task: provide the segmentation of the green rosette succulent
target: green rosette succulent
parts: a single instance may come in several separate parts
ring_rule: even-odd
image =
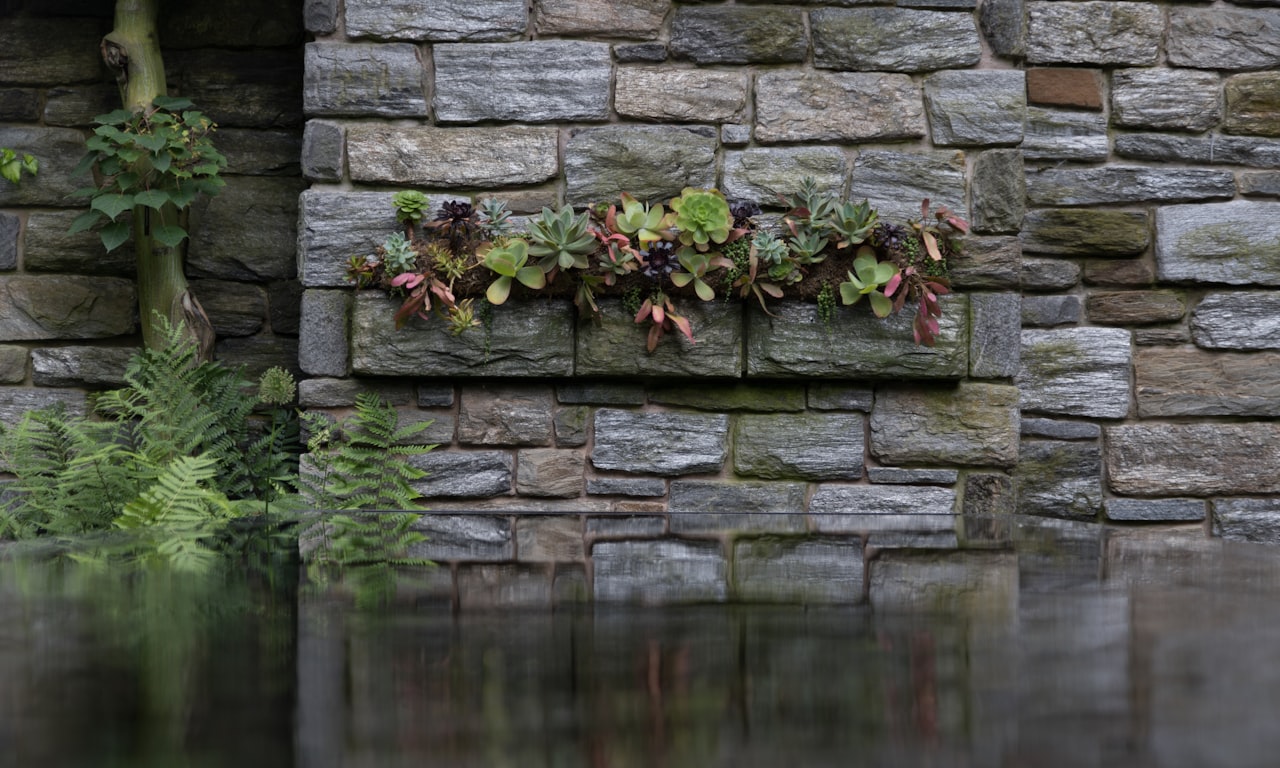
[[[695,247],[698,251],[707,251],[712,243],[722,244],[729,238],[733,223],[733,216],[725,196],[717,190],[695,189],[690,187],[684,189],[680,196],[670,201],[670,207],[677,216],[674,223],[679,232],[679,239],[682,244]]]

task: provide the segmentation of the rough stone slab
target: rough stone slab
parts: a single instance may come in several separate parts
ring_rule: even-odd
[[[578,516],[528,516],[517,519],[516,526],[517,559],[522,562],[581,562],[585,555],[583,536],[583,522]]]
[[[667,46],[661,42],[615,45],[613,49],[615,59],[619,63],[659,63],[667,60],[668,56]]]
[[[1066,290],[1078,284],[1081,278],[1082,268],[1074,262],[1053,258],[1029,258],[1021,260],[1021,284],[1024,289],[1041,291],[1056,290]]]
[[[1027,60],[1039,64],[1155,65],[1157,61],[1164,22],[1161,9],[1154,4],[1133,2],[1028,2],[1029,14]]]
[[[411,404],[413,395],[407,385],[395,383],[361,381],[353,379],[341,379],[315,378],[298,382],[298,397],[300,406],[314,408],[334,408],[354,406],[357,394],[368,391],[377,393],[384,401],[396,406]]]
[[[875,139],[890,140],[918,138],[925,134],[926,126],[920,88],[907,75],[884,73],[835,73],[777,70],[759,73],[756,77],[755,96],[755,139],[762,143],[808,141],[840,141],[857,142]]]
[[[1018,513],[1026,515],[1084,519],[1095,519],[1102,508],[1102,454],[1096,442],[1044,440],[1023,440],[1020,450],[1020,459],[1012,474],[1016,491]]]
[[[485,498],[511,493],[513,484],[512,456],[506,451],[482,451],[466,452],[438,450],[410,458],[410,464],[428,472],[425,478],[413,482],[413,486],[427,500],[438,497]]]
[[[412,545],[409,549],[409,555],[436,561],[510,560],[514,555],[514,540],[511,520],[505,518],[471,515],[448,515],[425,513],[412,525],[412,529],[426,535],[428,540]]]
[[[969,67],[977,64],[981,56],[981,46],[975,19],[969,13],[891,8],[828,9],[813,10],[810,14],[815,66],[826,69],[865,71],[918,72]]]
[[[14,345],[0,345],[0,384],[20,384],[25,380],[27,372],[28,352],[25,347]]]
[[[609,115],[609,96],[612,65],[608,44],[576,41],[530,41],[510,43],[447,44],[434,46],[434,105],[436,118],[439,123],[473,122],[490,120],[532,123],[568,120],[606,120]]]
[[[310,289],[304,292],[302,300],[302,322],[299,343],[299,365],[308,375],[340,377],[348,375],[350,371],[350,347],[347,329],[347,320],[352,302],[350,292]]]
[[[878,610],[903,611],[929,611],[1009,618],[1018,615],[1019,569],[1017,554],[1008,552],[954,552],[943,554],[931,554],[911,552],[886,552],[871,563],[869,591],[870,603]]]
[[[181,83],[182,92],[193,96],[200,110],[221,127],[276,129],[280,128],[297,129],[304,124],[304,96],[298,85],[304,82],[304,60],[295,49],[202,49],[166,52],[164,56],[169,84]]]
[[[450,411],[405,410],[398,413],[397,429],[412,427],[421,430],[412,436],[396,441],[396,445],[405,445],[424,444],[436,446],[448,446],[453,443],[456,430],[456,419]]]
[[[120,106],[119,89],[112,84],[96,83],[91,85],[58,87],[47,90],[43,118],[45,125],[68,126],[91,126],[94,117],[112,111]],[[218,146],[222,151],[224,134],[218,131]]]
[[[1003,378],[1015,376],[1019,368],[1020,352],[1021,295],[1012,293],[1000,294],[978,293],[970,295],[971,329],[969,357],[970,361],[970,376],[976,378]]]
[[[0,275],[0,341],[104,338],[132,333],[135,329],[136,301],[135,287],[131,281],[105,277]]]
[[[955,529],[955,489],[933,486],[871,485],[821,485],[810,502],[809,513],[816,530],[823,533],[896,532],[943,532]]]
[[[1238,9],[1227,6],[1210,8],[1174,7],[1169,9],[1169,27],[1167,50],[1169,65],[1181,67],[1236,70],[1275,68],[1280,65],[1280,9]]]
[[[736,147],[745,146],[750,143],[752,135],[752,126],[744,124],[725,124],[720,127],[720,140],[722,145],[728,147]]]
[[[998,290],[1019,288],[1022,280],[1022,254],[1020,242],[1017,237],[989,237],[967,236],[960,240],[961,246],[960,253],[953,255],[950,260],[950,271],[953,288],[960,290]]]
[[[306,30],[317,35],[327,35],[336,31],[339,8],[339,0],[304,0],[303,9],[303,22]]]
[[[1280,202],[1233,201],[1223,204],[1171,206],[1158,209],[1156,217],[1156,256],[1160,279],[1167,281],[1190,281],[1235,284],[1280,285],[1280,218]]]
[[[297,267],[296,256],[299,194],[305,189],[305,183],[296,178],[266,177],[228,177],[226,186],[217,197],[199,196],[190,208],[188,229],[191,235],[187,254],[187,274],[192,277],[208,277],[253,282],[294,279]]]
[[[1107,160],[1110,151],[1106,119],[1099,113],[1032,107],[1027,108],[1025,138],[1020,148],[1026,160],[1066,160],[1086,162]]]
[[[1280,504],[1271,499],[1242,499],[1217,499],[1212,502],[1214,535],[1230,541],[1245,541],[1271,544],[1280,543]]]
[[[1179,291],[1126,291],[1090,293],[1085,301],[1090,322],[1107,325],[1136,325],[1177,321],[1182,319],[1186,311],[1186,299]]]
[[[1239,190],[1242,195],[1254,197],[1280,197],[1280,172],[1242,172],[1238,177]]]
[[[544,182],[558,173],[558,135],[556,129],[525,127],[444,128],[367,124],[349,126],[347,133],[347,154],[352,180],[418,186],[492,187]]]
[[[869,412],[873,402],[873,390],[868,386],[861,386],[830,382],[815,382],[808,385],[807,405],[810,409],[823,411],[838,410]]]
[[[556,446],[561,448],[572,447],[580,447],[586,445],[590,432],[590,419],[592,411],[587,405],[556,409],[553,421]]]
[[[1136,346],[1169,346],[1189,343],[1191,339],[1189,331],[1184,327],[1180,325],[1172,328],[1156,328],[1136,329],[1134,333],[1134,341]]]
[[[1112,73],[1111,116],[1114,124],[1124,127],[1198,132],[1205,131],[1217,125],[1222,116],[1220,79],[1216,73],[1192,70],[1158,68],[1118,70]]]
[[[1235,195],[1234,175],[1230,172],[1205,169],[1158,168],[1125,166],[1111,166],[1104,168],[1072,169],[1049,169],[1027,175],[1028,203],[1034,206],[1070,206],[1109,203],[1176,202],[1229,198]]]
[[[576,350],[575,371],[577,375],[654,376],[740,377],[743,367],[742,339],[744,330],[742,305],[737,302],[703,302],[694,297],[684,297],[677,300],[677,308],[691,323],[696,343],[691,343],[679,332],[667,333],[652,354],[646,351],[647,325],[638,324],[622,309],[620,300],[599,300],[602,313],[600,323],[587,321],[579,324]]]
[[[31,18],[6,14],[7,18],[0,30],[0,82],[15,85],[64,85],[70,83],[99,81],[106,71],[99,52],[102,36],[111,30],[109,21],[84,18]],[[56,54],[51,55],[50,45],[56,45]],[[0,143],[1,146],[13,148],[12,144]]]
[[[1025,0],[987,0],[977,8],[982,34],[996,56],[1023,58],[1026,52],[1026,15]]]
[[[728,417],[724,415],[628,411],[612,409],[601,409],[596,412],[594,423],[594,444],[591,459],[596,469],[666,476],[721,471],[727,456]]]
[[[347,35],[351,37],[368,37],[380,40],[401,40],[443,42],[469,41],[474,42],[518,39],[525,33],[528,23],[528,14],[525,0],[485,0],[479,3],[472,0],[437,0],[427,3],[410,0],[346,0],[344,18]]]
[[[955,550],[959,548],[959,536],[953,531],[921,532],[890,532],[870,532],[866,538],[866,547],[881,551],[892,549],[909,549],[913,550],[930,549]]]
[[[1197,499],[1143,499],[1111,498],[1104,503],[1105,514],[1108,519],[1118,521],[1165,522],[1190,522],[1205,520],[1205,501]]]
[[[965,157],[963,152],[938,151],[925,153],[878,150],[866,150],[859,153],[851,175],[850,198],[867,197],[882,219],[893,221],[906,221],[920,218],[920,202],[927,197],[934,207],[946,206],[968,220],[965,190]]]
[[[723,602],[727,597],[728,564],[718,543],[659,540],[653,541],[598,542],[592,545],[594,599],[598,602],[626,602],[650,604],[666,604],[700,602]]]
[[[345,172],[345,130],[343,126],[332,122],[317,120],[309,120],[304,130],[301,151],[301,170],[303,177],[311,181],[332,182],[341,181]]]
[[[849,164],[843,152],[837,147],[784,147],[759,148],[726,152],[724,159],[723,182],[720,188],[728,197],[773,204],[782,196],[792,196],[798,192],[800,181],[807,177],[812,178],[820,190],[840,195],[842,191]]]
[[[673,57],[691,60],[698,64],[741,64],[799,62],[805,58],[808,46],[802,11],[797,9],[748,7],[697,7],[679,6],[672,20],[670,47]]]
[[[0,423],[11,425],[17,424],[26,412],[59,404],[65,405],[68,414],[75,416],[85,416],[88,410],[86,393],[80,390],[44,388],[0,387]]]
[[[1041,105],[1100,111],[1103,104],[1102,95],[1103,87],[1102,74],[1098,69],[1033,68],[1026,71],[1028,103]]]
[[[966,532],[977,532],[971,527],[975,518],[991,518],[1002,515],[1009,515],[1016,512],[1016,499],[1012,477],[1001,473],[982,473],[974,472],[966,475],[961,499],[963,512],[965,519]]]
[[[8,213],[0,212],[0,271],[10,271],[16,269],[18,265],[18,244],[21,231],[21,220],[16,216]]]
[[[31,351],[33,384],[46,387],[105,386],[116,387],[125,385],[124,373],[129,361],[140,350],[129,347],[91,347],[72,346],[37,349]],[[25,369],[25,349],[22,362]]]
[[[301,299],[304,288],[297,279],[272,282],[267,286],[268,300],[267,314],[274,334],[298,335],[301,316]]]
[[[588,380],[568,380],[556,383],[556,400],[562,404],[611,405],[643,405],[646,400],[644,385],[609,382],[596,382]]]
[[[1080,322],[1082,315],[1080,298],[1074,295],[1059,295],[1055,296],[1024,296],[1021,303],[1021,324],[1026,327],[1051,327],[1061,325],[1073,325]]]
[[[35,88],[0,88],[0,120],[16,122],[36,122],[40,120],[41,114],[41,102],[43,91]]]
[[[540,0],[536,5],[536,29],[539,35],[566,35],[589,34],[593,36],[648,40],[656,38],[662,27],[666,14],[671,7],[671,0]]]
[[[400,228],[396,220],[392,192],[334,192],[311,189],[303,192],[299,199],[298,241],[297,245],[298,273],[304,287],[351,287],[345,278],[347,261],[351,255],[368,254],[390,233]]]
[[[982,146],[1022,143],[1027,113],[1025,74],[1017,70],[947,70],[925,76],[923,90],[933,143],[938,146]]]
[[[1042,437],[1063,440],[1091,440],[1101,437],[1101,428],[1098,424],[1086,422],[1065,421],[1056,419],[1038,418],[1022,418],[1021,423],[1021,435],[1029,437]]]
[[[296,11],[296,4],[285,5],[257,0],[225,0],[213,6],[196,3],[166,6],[160,15],[158,36],[166,48],[225,47],[245,47],[268,48],[301,45],[303,37],[302,17]],[[294,12],[281,12],[286,7]]]
[[[664,535],[666,528],[666,519],[662,516],[654,515],[648,516],[636,515],[627,516],[590,517],[587,521],[587,534],[595,539],[606,538],[655,538]]]
[[[806,527],[804,511],[805,484],[793,482],[780,483],[697,481],[672,481],[669,504],[669,525],[672,533],[688,534],[701,533],[726,533],[736,531],[767,532],[803,532]]]
[[[932,348],[914,345],[911,329],[912,313],[906,310],[882,321],[860,307],[839,312],[829,326],[818,318],[816,305],[793,303],[777,305],[773,318],[752,306],[748,311],[747,334],[747,378],[907,378],[952,379],[965,377],[968,371],[968,302],[965,297],[955,296],[944,302],[937,345]]]
[[[942,464],[996,466],[1011,466],[1017,462],[1019,426],[1018,391],[1013,386],[963,381],[954,388],[886,388],[879,391],[871,416],[871,453],[885,464]]]
[[[553,604],[552,575],[548,568],[513,564],[471,564],[458,566],[456,577],[459,611],[475,611],[509,609],[550,609]]]
[[[303,86],[304,111],[309,115],[332,115],[404,117],[426,116],[428,112],[423,64],[416,46],[408,44],[389,44],[377,45],[322,42],[312,42],[305,46],[305,78]]]
[[[1194,309],[1191,324],[1192,336],[1197,346],[1214,349],[1230,349],[1247,350],[1280,348],[1280,294],[1273,292],[1220,292],[1207,295]]]
[[[1080,327],[1048,330],[1025,330],[1022,334],[1021,367],[1015,381],[1020,391],[1023,411],[1076,417],[1123,418],[1129,414],[1130,367],[1130,333],[1122,329]]]
[[[956,483],[960,473],[953,469],[910,469],[895,467],[867,467],[868,480],[873,484],[890,485],[952,485]]]
[[[1229,79],[1224,88],[1226,105],[1224,127],[1228,133],[1273,136],[1280,136],[1280,81],[1280,75],[1272,72],[1237,75]],[[1276,11],[1276,29],[1280,32],[1280,11]]]
[[[615,200],[620,191],[627,191],[639,200],[662,201],[679,195],[686,186],[709,188],[715,185],[717,144],[714,130],[668,126],[627,126],[619,125],[578,130],[572,133],[564,148],[565,193],[567,202],[574,205],[584,205],[594,202]]]
[[[1280,416],[1280,353],[1255,353],[1213,352],[1192,348],[1148,348],[1139,350],[1135,356],[1136,388],[1139,415],[1143,418],[1181,416]]]
[[[737,540],[734,545],[734,596],[736,600],[757,603],[817,604],[856,603],[864,599],[864,578],[863,551],[861,542],[835,539],[797,540],[767,538]]]
[[[863,473],[863,417],[858,414],[815,413],[811,414],[744,414],[737,418],[733,432],[734,456],[734,470],[737,475],[769,479],[860,480]]]
[[[1165,134],[1127,134],[1116,137],[1115,147],[1116,154],[1126,158],[1185,163],[1241,165],[1260,168],[1280,168],[1280,141],[1272,139],[1212,134],[1208,137],[1173,136]],[[1248,194],[1242,182],[1242,192]]]
[[[74,176],[70,173],[85,153],[84,136],[78,129],[66,128],[25,127],[0,127],[0,146],[36,156],[39,164],[39,172],[35,177],[25,176],[17,186],[5,181],[0,182],[0,207],[27,206],[82,207],[85,199],[69,196],[78,188],[85,185],[87,177]]]
[[[1017,233],[1021,227],[1025,211],[1026,191],[1022,151],[1013,149],[987,151],[978,154],[974,161],[971,185],[973,231],[983,233]]]
[[[1137,259],[1091,259],[1084,262],[1084,283],[1091,285],[1114,286],[1126,288],[1145,288],[1156,282],[1156,273],[1154,260],[1141,258]]]
[[[266,130],[227,128],[217,131],[217,146],[229,162],[225,173],[233,175],[272,176],[297,176],[300,170],[299,159],[302,153],[302,140],[296,130]]]
[[[1057,210],[1036,210],[1028,212],[1024,219],[1020,239],[1024,253],[1095,257],[1136,255],[1144,252],[1150,241],[1150,217],[1146,212],[1099,209],[1061,209]]]
[[[690,70],[644,67],[620,67],[615,76],[614,107],[619,115],[640,120],[668,122],[729,122],[740,119],[746,106],[749,89],[749,75],[744,72]]]
[[[522,495],[535,497],[576,498],[582,494],[585,488],[584,472],[585,458],[581,452],[573,450],[551,449],[520,450],[517,455],[517,492]]]
[[[537,446],[550,444],[553,436],[552,427],[553,397],[549,387],[536,385],[524,386],[496,383],[462,387],[459,411],[459,444],[480,446],[513,445]]]
[[[285,369],[297,379],[302,377],[303,373],[298,366],[298,341],[294,338],[266,335],[238,338],[233,337],[217,340],[214,351],[214,358],[232,368],[242,367],[245,377],[250,380],[257,380],[268,368],[277,367]]]
[[[587,479],[586,491],[588,495],[613,495],[647,498],[666,496],[666,481],[655,478],[611,477],[598,477]]]
[[[805,392],[802,384],[767,385],[751,384],[738,384],[708,385],[704,382],[696,385],[657,385],[650,388],[648,400],[652,403],[723,412],[741,410],[757,412],[798,412],[805,410]]]
[[[451,335],[445,323],[436,318],[431,321],[413,320],[399,331],[395,328],[393,316],[400,302],[373,292],[360,292],[356,297],[352,320],[352,367],[356,374],[386,376],[420,376],[464,377],[487,376],[529,377],[573,375],[573,309],[570,302],[510,302],[494,309],[491,328],[477,328],[457,336]]]
[[[1280,493],[1280,475],[1274,470],[1280,460],[1280,424],[1265,422],[1248,423],[1196,423],[1119,425],[1106,428],[1106,465],[1111,488],[1118,493],[1138,496],[1268,494]]]

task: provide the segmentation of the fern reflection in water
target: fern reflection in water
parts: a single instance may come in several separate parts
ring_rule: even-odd
[[[94,404],[98,420],[72,415],[62,406],[28,412],[12,429],[0,425],[0,464],[15,476],[0,499],[0,540],[80,537],[59,547],[77,559],[134,563],[163,562],[178,570],[206,572],[229,556],[245,554],[253,531],[270,546],[297,541],[280,535],[301,520],[319,523],[320,544],[309,549],[316,575],[350,571],[362,603],[385,600],[392,566],[428,564],[408,556],[408,547],[424,538],[410,529],[415,515],[363,517],[335,515],[334,510],[412,509],[419,496],[410,483],[424,474],[404,460],[435,447],[408,442],[430,424],[397,428],[397,411],[372,393],[358,395],[354,414],[341,424],[330,424],[322,414],[308,414],[307,469],[301,475],[298,415],[283,406],[294,398],[292,378],[278,369],[265,375],[257,396],[240,371],[197,359],[195,346],[162,319],[157,322],[167,341],[161,349],[140,351],[125,370],[126,387],[97,395]],[[84,539],[87,534],[117,533]]]

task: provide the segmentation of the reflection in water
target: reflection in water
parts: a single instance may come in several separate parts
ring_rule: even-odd
[[[37,566],[0,569],[0,766],[544,766],[635,767],[735,766],[1268,766],[1280,752],[1280,737],[1270,720],[1280,704],[1280,606],[1272,597],[1280,564],[1273,549],[1233,550],[1229,564],[1201,548],[1160,551],[1120,542],[1090,580],[1061,584],[1025,571],[1014,610],[892,614],[861,608],[707,606],[452,614],[447,607],[361,614],[325,597],[243,580],[186,583],[156,574],[113,582],[56,579]],[[1052,561],[1040,547],[1024,563]]]

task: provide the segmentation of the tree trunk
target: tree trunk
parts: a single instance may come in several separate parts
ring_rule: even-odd
[[[169,205],[159,212],[138,204],[133,211],[133,231],[137,262],[139,310],[144,342],[149,349],[163,345],[163,337],[155,326],[157,314],[167,319],[171,326],[183,325],[186,332],[196,344],[202,360],[211,359],[214,334],[208,318],[190,291],[184,272],[187,240],[174,249],[163,245],[151,237],[152,227],[160,224],[162,218],[174,222],[186,214]],[[164,67],[158,42],[157,23],[160,0],[116,0],[114,28],[102,41],[102,55],[107,64],[115,71],[124,107],[136,111],[150,108],[155,96],[168,95]]]

